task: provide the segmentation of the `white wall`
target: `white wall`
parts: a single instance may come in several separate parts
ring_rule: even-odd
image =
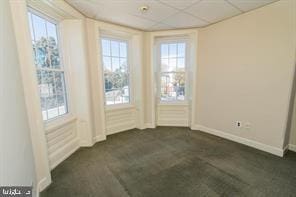
[[[30,132],[24,97],[21,75],[16,46],[16,41],[14,36],[11,13],[8,1],[0,1],[0,18],[1,24],[0,39],[1,47],[0,58],[1,62],[0,67],[0,106],[0,122],[0,185],[19,185],[30,186],[33,182],[36,190],[36,183],[34,161],[30,136]]]
[[[89,70],[87,58],[86,43],[85,22],[85,18],[81,19],[73,19],[63,20],[60,24],[62,48],[62,54],[64,58],[64,63],[67,69],[67,73],[69,86],[68,86],[70,93],[69,99],[71,99],[71,104],[70,109],[77,120],[77,127],[79,142],[80,146],[91,146],[93,143],[93,127],[91,97],[89,75]]]
[[[200,128],[216,134],[221,131],[229,138],[234,138],[239,141],[244,141],[257,147],[281,155],[281,151],[283,147],[292,84],[294,71],[296,38],[296,33],[295,29],[296,19],[295,15],[296,11],[295,1],[289,0],[283,0],[199,30],[198,42],[198,66],[196,112],[195,124]],[[250,128],[237,129],[234,122],[238,120],[243,121],[243,126],[250,122]]]

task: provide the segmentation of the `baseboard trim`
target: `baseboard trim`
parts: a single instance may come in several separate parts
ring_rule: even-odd
[[[236,142],[252,147],[269,153],[273,154],[277,156],[283,157],[284,153],[284,149],[282,149],[268,145],[252,140],[237,136],[231,134],[218,130],[210,128],[200,125],[195,125],[190,128],[193,130],[197,130],[214,135],[230,140]]]
[[[290,144],[289,143],[289,148],[287,148],[291,151],[296,152],[296,145]]]
[[[289,149],[289,144],[287,145],[283,148],[283,152],[285,152],[283,154],[285,155]]]
[[[103,141],[106,140],[106,136],[104,135],[101,135],[94,137],[94,141],[95,143],[93,145],[97,142]]]
[[[120,126],[116,127],[113,127],[106,130],[107,136],[110,135],[122,132],[133,129],[137,128],[136,127],[136,125],[132,125],[130,126],[124,127],[124,124],[121,129]]]
[[[159,122],[161,123],[157,123],[157,126],[168,126],[181,127],[188,127],[188,124],[181,124],[167,123],[163,123]]]
[[[154,127],[156,126],[151,123],[145,123],[144,125],[144,129],[149,128],[156,128]]]
[[[47,177],[44,177],[44,178],[40,180],[37,184],[37,186],[36,191],[38,197],[39,195],[39,193],[49,186],[51,183],[51,179]]]

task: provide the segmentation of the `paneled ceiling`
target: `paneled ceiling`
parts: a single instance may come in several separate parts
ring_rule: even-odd
[[[217,22],[249,11],[263,6],[278,0],[65,0],[71,5],[82,13],[88,17],[104,21],[131,27],[134,28],[149,31],[186,28],[197,27],[203,27]],[[148,6],[148,11],[144,12],[140,11],[140,6]]]

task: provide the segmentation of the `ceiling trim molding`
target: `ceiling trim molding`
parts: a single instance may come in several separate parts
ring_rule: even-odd
[[[86,17],[85,16],[76,10],[70,5],[64,1],[58,1],[40,0],[26,0],[28,6],[49,16],[50,17],[52,17],[59,21],[67,19],[83,19]]]

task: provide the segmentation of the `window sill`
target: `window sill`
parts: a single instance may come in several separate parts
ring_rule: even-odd
[[[109,106],[105,106],[105,111],[110,111],[119,110],[123,110],[127,109],[136,108],[135,105],[129,104],[119,104],[117,105]]]
[[[60,117],[55,120],[50,121],[46,123],[45,124],[45,129],[46,133],[49,133],[58,129],[64,127],[64,126],[76,121],[77,119],[76,117],[71,114],[68,114],[62,117]]]

